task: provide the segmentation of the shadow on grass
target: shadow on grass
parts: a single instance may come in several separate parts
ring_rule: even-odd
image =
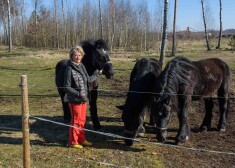
[[[30,145],[53,146],[67,146],[68,134],[69,126],[65,126],[69,124],[63,122],[63,117],[57,116],[47,117],[49,116],[34,116],[44,119],[56,122],[63,124],[61,125],[47,121],[42,121],[37,119],[33,117],[30,117]],[[86,138],[94,143],[93,147],[103,149],[113,149],[126,151],[130,151],[137,152],[145,150],[132,147],[125,146],[122,139],[115,137],[103,135],[103,133],[107,133],[114,134],[119,136],[123,136],[123,126],[116,126],[112,124],[103,126],[102,130],[97,131],[95,134],[91,124],[87,124],[86,129],[90,130],[92,131],[86,131]],[[20,115],[0,115],[0,144],[22,144],[22,139],[20,134],[22,134],[22,119]],[[101,117],[100,120],[110,122],[119,122],[122,120],[118,118],[109,118]],[[89,116],[88,119],[89,122]]]

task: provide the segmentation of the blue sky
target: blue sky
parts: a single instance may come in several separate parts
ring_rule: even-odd
[[[199,30],[203,30],[202,12],[201,1],[202,0],[178,0],[178,6],[177,25],[177,29],[181,30],[185,30],[188,27],[195,28],[193,29]],[[222,10],[223,26],[223,30],[233,28],[235,29],[235,18],[234,20],[235,12],[235,0],[223,0],[222,3]],[[219,0],[207,0],[209,8],[209,10],[212,20],[213,25],[212,28],[219,29]],[[169,0],[169,8],[170,12],[169,19],[171,22],[173,18],[174,3],[174,0]],[[157,0],[147,0],[149,4],[153,3]]]
[[[202,13],[201,0],[178,0],[178,5],[177,26],[177,30],[184,30],[188,27],[201,31],[204,30],[202,17]],[[235,29],[235,18],[234,20],[235,12],[235,0],[222,0],[222,10],[223,26],[223,30],[232,28]],[[211,18],[212,25],[211,27],[218,30],[219,28],[219,0],[204,0],[206,6],[209,6],[209,12],[212,19]],[[169,30],[173,30],[172,29],[171,27],[173,22],[174,0],[169,0]],[[150,11],[156,9],[157,1],[160,1],[158,0],[145,0],[148,4]],[[136,1],[138,0],[134,0],[132,1]],[[139,0],[142,1],[144,0]]]
[[[178,0],[178,5],[177,26],[177,30],[184,30],[188,27],[190,27],[196,30],[203,30],[202,13],[201,4],[201,0]],[[235,0],[223,0],[222,2],[223,8],[222,12],[223,24],[223,30],[233,28],[235,29],[235,18],[234,20],[235,12]],[[209,9],[210,15],[212,19],[212,24],[211,28],[218,29],[219,29],[219,0],[203,0],[208,2]],[[169,0],[169,20],[172,24],[173,21],[174,1],[174,0]],[[158,0],[145,0],[148,4],[150,10],[152,10],[156,9],[157,1],[160,1]],[[91,0],[91,2],[93,2],[97,4],[98,0]],[[41,0],[45,2],[53,1],[51,3],[54,1],[50,0]],[[102,0],[101,3],[105,3],[108,1],[106,0]],[[68,4],[69,3],[74,0],[67,0]],[[170,23],[169,28],[169,30],[172,29]],[[131,0],[135,3],[136,3],[137,0]],[[32,0],[25,0],[28,1],[34,1]],[[76,1],[80,1],[81,3],[81,0],[75,0]]]
[[[192,28],[199,31],[203,31],[202,13],[201,4],[201,0],[178,0],[178,5],[177,26],[177,30],[184,30],[188,27]],[[223,8],[222,12],[223,22],[223,30],[233,28],[235,29],[235,18],[234,20],[235,12],[235,0],[223,0]],[[218,31],[219,27],[219,0],[203,0],[208,2],[210,17],[212,21],[211,22],[211,27],[209,24],[209,28],[217,29]],[[172,30],[173,17],[174,5],[174,0],[169,0],[169,31]],[[156,9],[157,1],[161,1],[159,0],[145,0],[148,4],[150,11],[152,11]],[[29,6],[28,10],[32,9],[33,11],[33,0],[25,0],[25,1]],[[42,3],[49,4],[53,5],[53,0],[40,0],[41,2]],[[86,0],[67,0],[67,3],[71,4],[72,1],[75,4],[77,4],[76,1],[82,2]],[[92,2],[96,5],[98,5],[98,0],[89,0]],[[142,0],[130,0],[135,4],[139,1],[144,1]],[[105,3],[109,0],[101,0],[102,3]]]

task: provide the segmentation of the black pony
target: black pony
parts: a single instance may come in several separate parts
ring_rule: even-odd
[[[116,106],[120,109],[123,110],[122,117],[122,119],[124,123],[124,133],[125,137],[131,138],[135,138],[138,133],[144,133],[145,129],[143,125],[144,124],[144,120],[145,114],[146,114],[150,115],[150,124],[153,124],[154,121],[151,120],[151,107],[150,108],[152,96],[151,92],[152,93],[153,92],[154,82],[161,72],[161,67],[162,67],[159,61],[155,59],[151,58],[143,58],[139,60],[138,60],[135,65],[131,73],[129,86],[129,90],[125,104],[122,106]],[[125,144],[129,146],[133,145],[133,140],[127,139],[125,139]]]
[[[80,46],[81,45],[83,49],[85,54],[82,60],[82,62],[86,68],[87,71],[89,75],[92,75],[98,68],[98,70],[103,69],[102,73],[104,74],[107,79],[111,79],[113,77],[114,73],[112,65],[109,61],[110,61],[109,56],[109,52],[108,54],[109,49],[106,41],[100,39],[96,41],[93,41],[89,40],[81,42]],[[66,121],[70,121],[70,117],[71,119],[68,103],[64,101],[64,99],[65,93],[63,89],[64,77],[64,72],[66,68],[68,60],[67,58],[66,60],[62,60],[57,63],[56,68],[56,75],[55,82],[62,102],[64,115],[64,120]],[[98,92],[97,93],[98,85],[98,80],[97,80],[89,87],[90,89],[90,97],[89,101],[90,107],[91,118],[93,125],[94,129],[100,129],[101,127],[100,123],[98,119],[97,110],[97,106],[96,104]]]
[[[188,108],[190,105],[191,100],[196,100],[203,99],[205,104],[205,111],[206,111],[204,119],[200,128],[202,132],[203,131],[209,130],[211,126],[212,112],[213,104],[212,95],[216,92],[219,100],[220,118],[218,124],[218,131],[225,131],[226,127],[228,108],[229,91],[231,86],[231,74],[229,68],[227,64],[221,60],[216,58],[205,59],[197,61],[191,61],[184,57],[176,57],[168,63],[166,67],[160,76],[154,88],[156,93],[154,97],[154,101],[152,107],[155,114],[156,119],[157,131],[157,139],[162,142],[166,140],[167,128],[171,117],[172,111],[176,111],[178,116],[179,122],[179,128],[178,133],[176,137],[176,145],[180,142],[184,142],[189,139],[190,128],[188,122]]]

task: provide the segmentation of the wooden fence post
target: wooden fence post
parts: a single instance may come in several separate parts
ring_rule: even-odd
[[[23,140],[23,164],[24,168],[30,168],[30,146],[29,129],[29,114],[28,97],[28,93],[27,80],[27,76],[25,75],[21,75],[21,89],[22,107],[22,122]]]

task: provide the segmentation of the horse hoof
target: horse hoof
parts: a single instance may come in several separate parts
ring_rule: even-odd
[[[100,125],[96,125],[98,126],[94,126],[94,130],[98,130],[102,129],[102,126]]]
[[[143,133],[138,133],[137,136],[140,137],[145,137],[145,134]]]
[[[200,132],[207,132],[208,130],[207,126],[201,126],[200,128]]]
[[[178,145],[180,143],[179,140],[176,139],[175,141],[175,145]]]
[[[189,141],[189,136],[184,137],[186,138],[181,137],[177,137],[175,140],[176,145],[177,144],[182,143],[185,143],[188,139]]]
[[[222,128],[218,130],[221,132],[225,132],[226,131],[225,127],[223,130]]]
[[[185,140],[187,140],[185,141],[189,140],[189,136],[186,136]]]
[[[132,146],[133,144],[133,140],[131,140],[125,139],[124,141],[127,146]]]

